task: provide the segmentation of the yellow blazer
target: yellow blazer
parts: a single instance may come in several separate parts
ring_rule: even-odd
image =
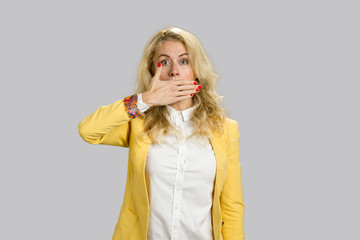
[[[149,201],[145,178],[145,166],[147,154],[152,140],[147,135],[145,142],[140,140],[137,145],[136,138],[143,127],[144,121],[141,117],[131,119],[127,113],[123,99],[121,99],[109,105],[100,107],[93,113],[88,116],[79,123],[78,128],[80,136],[87,142],[91,144],[104,144],[125,147],[129,148],[127,179],[123,202],[118,221],[115,228],[112,240],[146,240],[149,215]],[[216,172],[214,188],[212,214],[213,234],[215,240],[244,240],[244,228],[243,224],[244,214],[244,206],[241,178],[241,165],[239,162],[239,134],[237,121],[226,117],[223,134],[213,134],[214,138],[209,138],[216,157]]]

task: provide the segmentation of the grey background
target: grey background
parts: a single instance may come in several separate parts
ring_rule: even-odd
[[[359,4],[353,1],[236,1],[229,2],[189,1],[62,1],[0,1],[1,42],[0,46],[1,108],[1,158],[0,175],[1,193],[0,222],[1,226],[0,239],[111,239],[119,214],[125,187],[128,149],[87,144],[78,135],[77,126],[80,121],[102,105],[106,105],[132,94],[138,64],[145,44],[154,33],[164,27],[172,25],[187,29],[199,38],[220,76],[218,92],[225,97],[224,105],[232,118],[239,122],[240,138],[240,157],[245,205],[245,232],[247,240],[275,239],[279,240],[300,239],[359,239],[359,159],[359,53]]]

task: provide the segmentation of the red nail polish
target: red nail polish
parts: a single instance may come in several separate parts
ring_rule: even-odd
[[[159,61],[157,65],[159,68],[161,65],[161,63]]]
[[[193,96],[193,94],[190,94],[190,96]]]
[[[197,87],[200,89],[202,89],[202,86],[200,85]]]
[[[196,89],[196,91],[199,91],[199,89]]]
[[[195,80],[194,84],[197,85],[198,84]]]

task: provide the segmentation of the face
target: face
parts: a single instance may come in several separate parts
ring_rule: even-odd
[[[160,76],[160,80],[173,80],[177,79],[182,80],[193,80],[195,79],[192,68],[189,62],[189,57],[185,46],[180,42],[173,40],[168,40],[155,51],[154,59],[153,60],[155,70],[159,61],[162,65],[162,71]]]

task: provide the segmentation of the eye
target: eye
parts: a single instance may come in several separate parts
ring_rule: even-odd
[[[188,60],[186,59],[182,59],[181,62],[183,64],[188,64]]]
[[[170,64],[168,60],[162,60],[161,63],[162,65],[166,65]]]

